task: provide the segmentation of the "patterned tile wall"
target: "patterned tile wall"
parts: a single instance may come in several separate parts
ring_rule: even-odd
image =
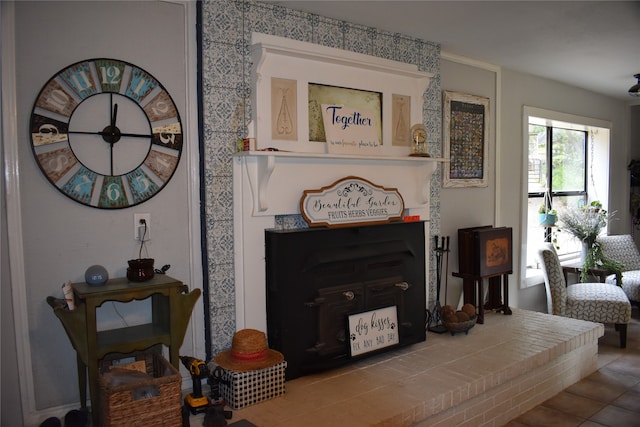
[[[232,172],[232,157],[237,139],[246,136],[246,128],[251,116],[250,60],[249,49],[252,32],[259,32],[414,64],[421,70],[434,73],[435,77],[424,95],[424,124],[428,132],[428,151],[435,157],[441,156],[441,101],[440,78],[440,48],[438,44],[351,23],[293,10],[277,5],[244,0],[206,0],[201,3],[201,29],[203,120],[203,150],[207,270],[209,286],[207,298],[209,307],[211,355],[230,347],[235,327],[235,303],[233,255]],[[440,229],[439,190],[441,186],[441,174],[439,170],[433,176],[431,190],[431,213],[430,234],[438,234]],[[305,223],[299,216],[277,218],[277,225],[284,228],[301,226]],[[430,295],[435,295],[435,275],[432,268],[430,283]]]

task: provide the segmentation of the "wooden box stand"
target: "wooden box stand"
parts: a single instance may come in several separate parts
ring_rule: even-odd
[[[77,308],[71,311],[66,308],[64,301],[48,296],[47,301],[61,322],[77,354],[77,365],[81,408],[86,408],[86,395],[87,369],[93,421],[94,426],[99,425],[99,401],[98,397],[99,379],[99,361],[109,354],[125,354],[153,348],[160,352],[162,344],[169,348],[170,363],[179,370],[179,350],[188,326],[193,308],[201,293],[200,288],[189,292],[187,286],[181,282],[168,276],[159,274],[147,282],[131,282],[124,278],[110,279],[105,285],[93,286],[83,283],[72,283]],[[151,297],[152,315],[152,323],[109,330],[97,331],[96,318],[96,309],[108,301],[129,302],[133,300],[141,300]]]
[[[471,228],[458,229],[459,266],[460,272],[454,272],[452,275],[463,279],[464,304],[470,303],[478,308],[477,323],[484,323],[484,310],[489,309],[501,311],[505,314],[513,314],[508,305],[508,275],[512,273],[512,227],[503,227],[482,226]],[[485,305],[484,298],[484,279],[488,279],[489,285],[489,298]],[[503,286],[504,301],[501,300],[500,289],[501,282]]]

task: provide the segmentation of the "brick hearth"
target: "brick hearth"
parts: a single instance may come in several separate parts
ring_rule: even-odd
[[[544,401],[593,372],[597,369],[598,338],[604,334],[603,325],[515,309],[512,316],[489,313],[483,325],[477,325],[467,334],[428,334],[426,342],[363,360],[349,366],[320,374],[302,377],[286,382],[286,395],[233,412],[233,421],[246,419],[260,427],[393,426],[500,426]]]

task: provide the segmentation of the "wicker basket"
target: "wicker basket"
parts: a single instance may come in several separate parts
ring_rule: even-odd
[[[443,323],[446,328],[451,334],[451,335],[455,335],[455,333],[462,332],[466,335],[470,329],[474,327],[477,321],[477,316],[474,316],[467,321],[459,322],[447,322],[443,321]]]
[[[115,371],[112,372],[110,362],[103,363],[99,383],[100,392],[101,426],[106,427],[126,426],[131,427],[137,426],[144,427],[152,426],[175,427],[182,427],[181,374],[167,360],[157,353],[141,353],[136,355],[136,360],[145,360],[147,377],[130,383],[114,385]]]

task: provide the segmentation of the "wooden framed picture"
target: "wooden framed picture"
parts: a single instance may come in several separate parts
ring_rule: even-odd
[[[443,124],[444,157],[451,161],[443,163],[443,187],[486,187],[488,183],[488,156],[490,111],[488,98],[455,92],[445,91],[443,99],[444,103],[443,110],[444,117]]]

